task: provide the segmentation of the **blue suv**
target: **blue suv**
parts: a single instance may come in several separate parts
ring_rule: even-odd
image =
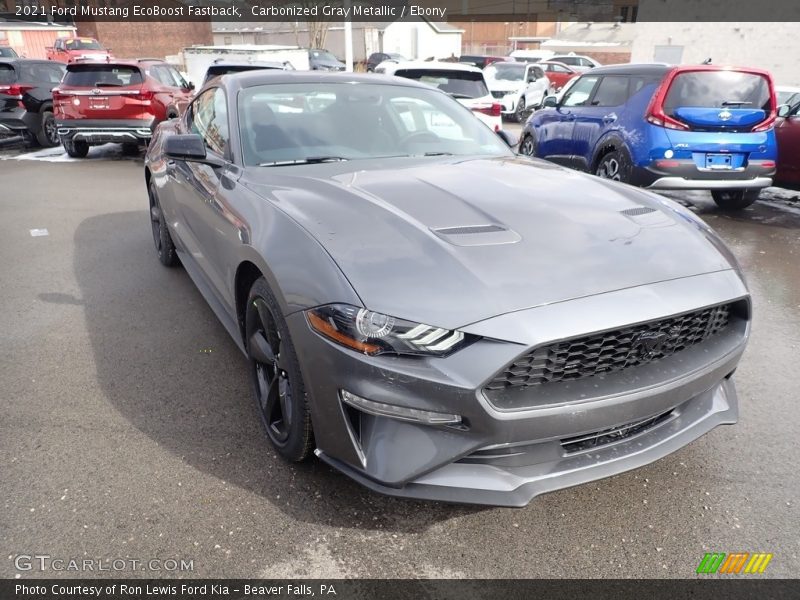
[[[710,190],[716,203],[723,209],[741,209],[753,203],[763,188],[771,185],[776,166],[777,150],[774,129],[776,102],[771,75],[761,70],[702,66],[673,66],[662,64],[630,65],[596,67],[574,81],[559,100],[552,96],[545,99],[545,108],[532,114],[524,128],[520,141],[520,153],[542,158],[604,177],[657,190],[703,189]]]

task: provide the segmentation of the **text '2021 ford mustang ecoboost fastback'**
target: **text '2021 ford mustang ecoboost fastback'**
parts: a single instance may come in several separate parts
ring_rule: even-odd
[[[250,362],[255,396],[268,438],[283,457],[296,462],[314,451],[318,457],[372,489],[399,496],[522,507],[538,494],[639,467],[678,449],[718,425],[737,421],[737,399],[732,377],[749,333],[750,299],[738,265],[728,249],[704,223],[680,205],[640,189],[566,170],[543,161],[516,156],[502,139],[446,94],[410,80],[385,77],[276,71],[235,74],[216,79],[199,93],[182,117],[159,125],[144,162],[154,240],[160,261],[170,266],[180,261]]]

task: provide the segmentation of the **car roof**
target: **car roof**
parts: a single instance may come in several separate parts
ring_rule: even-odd
[[[275,69],[271,70],[253,70],[237,73],[227,74],[214,80],[221,82],[232,91],[263,85],[295,83],[296,84],[332,83],[375,84],[414,87],[429,90],[434,89],[430,86],[407,78],[377,75],[372,73],[330,72],[310,71],[291,71]]]
[[[240,67],[252,67],[255,69],[261,68],[268,69],[284,69],[286,64],[276,61],[258,61],[236,60],[216,59],[208,68],[209,70],[213,68]]]
[[[66,64],[54,61],[47,60],[41,59],[29,59],[14,57],[0,57],[0,63],[16,65],[17,64],[23,65],[24,64],[42,64],[55,65],[66,66]]]
[[[433,70],[447,70],[467,72],[481,72],[481,70],[473,65],[457,62],[433,61],[386,61],[384,68],[393,71],[404,69]]]
[[[570,66],[556,60],[543,60],[545,61],[540,61],[537,63],[533,63],[536,64],[541,65],[552,64],[560,66],[570,70],[570,71],[575,72],[573,68]]]

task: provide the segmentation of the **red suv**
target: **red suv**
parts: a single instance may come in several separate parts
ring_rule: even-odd
[[[175,68],[161,60],[150,59],[76,63],[69,64],[62,83],[52,91],[58,135],[69,156],[81,158],[86,156],[91,145],[118,142],[135,151],[137,147],[148,143],[157,124],[164,120],[178,116],[180,106],[191,100],[193,85],[187,83]]]

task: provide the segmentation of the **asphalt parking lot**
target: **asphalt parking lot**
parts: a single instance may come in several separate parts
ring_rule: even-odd
[[[249,391],[245,360],[182,269],[163,269],[153,252],[140,157],[123,157],[117,148],[94,148],[88,161],[67,160],[58,149],[33,153],[17,150],[0,153],[0,327],[4,341],[0,363],[0,450],[1,456],[0,577],[76,576],[81,573],[16,569],[15,556],[38,553],[64,559],[192,560],[192,572],[124,570],[104,576],[281,577],[691,577],[705,552],[773,552],[765,577],[795,577],[800,571],[800,449],[795,421],[800,390],[797,363],[800,353],[800,193],[771,188],[757,205],[734,216],[719,212],[706,192],[675,196],[698,212],[729,243],[745,269],[754,299],[755,312],[751,342],[736,376],[740,395],[740,424],[719,428],[680,451],[646,467],[599,482],[541,496],[524,509],[481,508],[409,501],[375,495],[315,460],[299,465],[287,465],[274,454],[262,432]]]

